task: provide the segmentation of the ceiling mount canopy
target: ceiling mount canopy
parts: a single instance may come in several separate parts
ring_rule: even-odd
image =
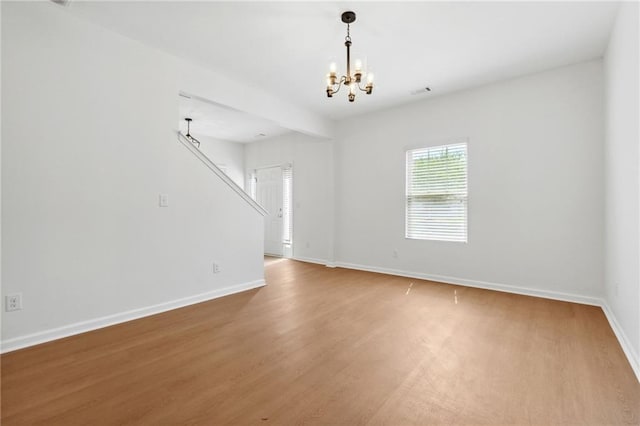
[[[373,89],[373,74],[371,73],[363,73],[362,66],[362,61],[358,59],[355,62],[355,67],[353,75],[351,74],[350,51],[352,43],[350,35],[350,24],[356,21],[356,14],[352,11],[345,11],[341,16],[342,22],[347,24],[347,34],[345,38],[345,44],[347,51],[347,59],[346,64],[347,68],[346,75],[341,76],[339,80],[336,73],[336,64],[331,62],[330,71],[327,77],[327,85],[326,89],[327,97],[331,98],[336,93],[339,91],[343,84],[349,88],[348,98],[350,103],[355,100],[356,88],[367,93],[365,94],[371,94]],[[363,89],[360,84],[365,74],[367,79],[367,83]]]
[[[341,16],[342,22],[348,24],[354,23],[356,19],[356,15],[355,12],[351,11],[345,11]]]

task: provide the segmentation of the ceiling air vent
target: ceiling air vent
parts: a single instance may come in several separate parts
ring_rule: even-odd
[[[433,90],[428,86],[421,88],[410,92],[411,95],[415,95],[427,93],[431,92]]]
[[[59,5],[63,6],[67,6],[70,2],[72,0],[49,0],[52,2]]]

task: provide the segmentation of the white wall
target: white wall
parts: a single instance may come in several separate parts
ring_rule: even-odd
[[[28,3],[2,3],[2,230],[2,294],[23,293],[24,310],[2,314],[3,350],[114,322],[156,310],[209,297],[260,283],[263,277],[262,244],[262,218],[177,142],[178,93],[182,74],[190,65],[67,14],[65,9],[50,2]],[[169,193],[170,207],[158,207],[158,194]],[[212,274],[213,260],[222,265],[220,274]]]
[[[582,300],[595,303],[594,297],[601,297],[603,272],[602,152],[603,122],[601,61],[593,61],[490,85],[341,122],[336,134],[336,256],[338,264],[442,279],[446,281],[517,289],[534,288],[538,294]],[[452,138],[467,138],[469,162],[468,244],[404,239],[405,187],[405,152],[406,148],[441,144]],[[393,257],[393,249],[398,249],[398,258]]]
[[[244,170],[244,144],[236,142],[218,139],[206,136],[195,135],[201,143],[200,150],[219,167],[223,166],[228,176],[237,184],[244,189],[245,185]]]
[[[323,263],[333,263],[333,174],[332,170],[333,152],[332,142],[296,133],[286,135],[245,145],[245,166],[248,174],[251,170],[263,167],[291,163],[293,167],[293,252],[294,258]]]
[[[622,331],[628,355],[635,360],[636,373],[640,376],[640,284],[640,224],[639,195],[640,187],[639,148],[640,134],[638,121],[640,116],[639,99],[639,56],[638,3],[627,2],[621,5],[605,56],[606,122],[605,155],[605,276],[606,300]]]

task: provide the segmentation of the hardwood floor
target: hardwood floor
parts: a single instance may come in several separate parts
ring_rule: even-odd
[[[408,425],[449,424],[639,424],[640,414],[640,386],[600,308],[483,290],[283,260],[267,264],[266,287],[15,352],[2,355],[2,425],[197,424],[336,424],[345,425],[369,424]]]

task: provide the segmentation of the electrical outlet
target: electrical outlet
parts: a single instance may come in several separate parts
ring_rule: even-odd
[[[7,295],[6,298],[6,303],[5,310],[8,312],[20,310],[22,309],[22,297],[21,293],[17,293],[15,294]]]
[[[393,254],[392,252],[393,258],[398,258],[398,251],[397,249],[393,249]]]
[[[213,273],[219,273],[220,271],[220,265],[218,263],[214,262],[213,265]]]

